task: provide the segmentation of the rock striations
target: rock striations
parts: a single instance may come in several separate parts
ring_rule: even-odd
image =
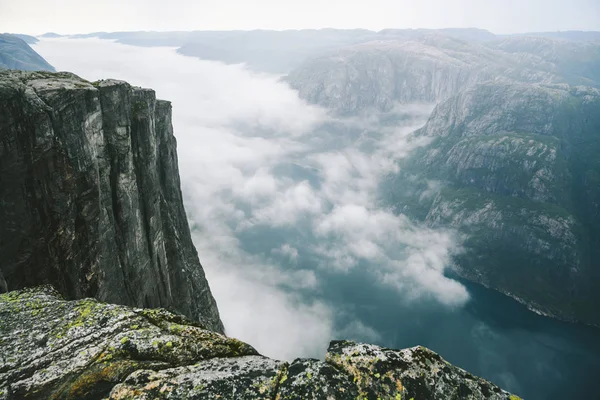
[[[217,332],[224,332],[219,314],[191,239],[180,190],[175,138],[172,131],[170,102],[156,100],[154,91],[133,87],[124,82],[111,80],[90,83],[72,74],[63,73],[0,71],[0,269],[0,289],[11,290],[42,284],[51,284],[68,299],[94,297],[107,302],[140,307],[163,307],[182,314]]]
[[[402,161],[402,172],[386,183],[390,200],[400,212],[418,216],[430,226],[452,227],[466,234],[465,251],[456,258],[456,271],[464,277],[512,296],[537,312],[567,320],[600,325],[600,315],[595,307],[599,299],[596,288],[600,278],[598,263],[600,257],[600,162],[597,156],[600,149],[600,90],[589,87],[488,82],[465,90],[438,105],[425,126],[415,134],[431,137],[431,143]],[[440,191],[426,199],[421,196],[428,188],[427,182],[437,182]]]
[[[435,353],[423,347],[395,350],[339,340],[331,343],[324,362],[312,359],[298,359],[290,363],[262,357],[249,345],[206,329],[204,325],[161,309],[140,309],[101,303],[91,299],[65,301],[49,286],[0,294],[0,399],[205,399],[441,399],[491,399],[514,400],[519,398],[490,383],[450,364]]]
[[[345,47],[309,60],[285,78],[309,102],[322,105],[339,114],[361,115],[365,110],[393,113],[399,103],[437,103],[428,123],[415,134],[431,138],[428,145],[399,161],[400,171],[380,185],[384,200],[397,211],[419,219],[431,226],[455,229],[463,234],[466,251],[455,257],[455,270],[463,277],[510,295],[538,313],[600,326],[600,315],[595,306],[599,300],[596,288],[600,281],[600,163],[597,155],[600,150],[600,44],[596,42],[577,43],[541,37],[511,37],[484,43],[469,42],[437,34],[402,36]]]

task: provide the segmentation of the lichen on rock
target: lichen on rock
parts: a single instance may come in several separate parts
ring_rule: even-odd
[[[263,357],[250,345],[206,329],[199,323],[161,309],[139,309],[104,303],[91,299],[68,301],[49,285],[0,294],[0,399],[216,399],[442,399],[509,399],[510,394],[490,383],[449,364],[435,353],[422,347],[402,350],[385,349],[377,346],[344,341],[332,341],[324,361],[299,359],[290,363]]]

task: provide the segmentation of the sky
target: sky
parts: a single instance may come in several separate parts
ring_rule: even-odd
[[[421,28],[478,27],[498,34],[566,30],[600,30],[600,1],[596,0],[382,0],[257,0],[253,1],[239,0],[111,0],[96,1],[73,0],[0,0],[0,29],[6,32],[38,35],[49,31],[63,34],[86,33],[101,31],[125,31],[148,30],[164,31],[183,30],[224,30],[333,28],[362,28],[374,30],[389,28]]]

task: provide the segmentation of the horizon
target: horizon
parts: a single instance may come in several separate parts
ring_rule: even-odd
[[[342,28],[326,27],[318,28],[264,29],[260,28],[250,29],[215,29],[165,30],[150,29],[130,30],[112,30],[81,32],[65,33],[54,31],[48,31],[41,33],[34,33],[21,31],[3,32],[4,34],[17,35],[26,35],[38,38],[47,35],[57,35],[63,37],[78,35],[106,34],[121,33],[181,33],[204,32],[287,32],[318,31],[332,30],[337,31],[367,31],[376,33],[380,33],[384,31],[396,30],[400,31],[407,30],[417,31],[422,30],[438,31],[449,30],[464,30],[483,31],[498,36],[524,35],[546,33],[600,33],[600,27],[596,30],[575,29],[536,31],[524,31],[504,33],[497,33],[485,28],[472,26],[468,27],[447,26],[439,28],[385,28],[377,30],[359,27],[355,28]]]
[[[517,32],[600,31],[600,2],[593,0],[559,0],[552,2],[541,0],[530,0],[526,2],[515,0],[493,0],[482,2],[475,0],[426,0],[416,3],[405,0],[355,0],[349,1],[333,0],[326,2],[311,0],[300,2],[289,0],[260,0],[250,3],[233,0],[223,0],[217,3],[205,1],[173,0],[167,4],[156,0],[130,0],[126,2],[111,0],[98,3],[69,0],[57,0],[51,3],[40,0],[0,0],[0,25],[7,31],[20,31],[24,33],[61,31],[65,34],[87,31],[95,32],[145,31],[166,32],[203,30],[201,31],[317,29],[330,27],[336,29],[353,29],[358,27],[374,31],[385,29],[439,29],[450,26],[483,26],[486,30],[499,34],[513,34]]]

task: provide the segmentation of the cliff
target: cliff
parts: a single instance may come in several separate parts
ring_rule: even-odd
[[[300,97],[312,103],[321,105],[343,114],[353,114],[369,108],[381,111],[389,111],[398,103],[439,103],[464,90],[485,82],[564,83],[575,85],[600,86],[600,44],[593,42],[577,43],[539,37],[514,37],[483,43],[463,40],[440,33],[409,32],[401,31],[382,31],[377,40],[336,49],[314,57],[289,73],[285,79],[293,88],[298,90]]]
[[[103,301],[139,307],[163,307],[183,314],[217,332],[224,332],[219,314],[191,239],[180,190],[175,139],[172,132],[170,103],[156,99],[153,90],[135,88],[124,82],[110,80],[90,83],[70,73],[54,73],[6,71],[0,73],[0,241],[0,289],[11,290],[42,284],[52,284],[68,299],[94,297]]]
[[[599,325],[600,316],[594,306],[599,299],[595,289],[600,281],[600,272],[597,267],[600,259],[600,167],[597,155],[600,150],[600,91],[594,88],[514,83],[493,83],[489,82],[465,90],[436,106],[427,124],[416,134],[430,137],[432,142],[403,162],[402,172],[388,181],[388,199],[399,211],[418,217],[431,226],[452,227],[466,234],[465,251],[455,259],[457,272],[464,277],[512,296],[538,312],[567,320]],[[428,188],[427,182],[437,182],[439,189],[433,196],[421,197]]]
[[[35,38],[24,35],[20,35],[0,34],[0,70],[5,69],[11,69],[35,71],[54,71],[53,67],[30,47],[28,43],[34,43]]]
[[[439,103],[464,89],[489,80],[551,83],[565,80],[554,72],[550,64],[531,54],[513,54],[474,43],[469,43],[453,38],[437,34],[428,34],[415,37],[381,40],[345,47],[309,60],[289,74],[285,79],[291,87],[298,90],[300,97],[312,103],[321,105],[342,114],[355,114],[365,109],[374,109],[380,111],[390,111],[396,103]]]
[[[179,399],[437,399],[519,399],[490,383],[448,363],[435,353],[423,347],[395,350],[344,341],[335,341],[330,344],[324,362],[312,359],[297,359],[290,363],[262,357],[249,345],[208,330],[201,324],[163,310],[138,309],[101,303],[94,300],[65,301],[49,286],[0,294],[0,398],[5,399]]]

